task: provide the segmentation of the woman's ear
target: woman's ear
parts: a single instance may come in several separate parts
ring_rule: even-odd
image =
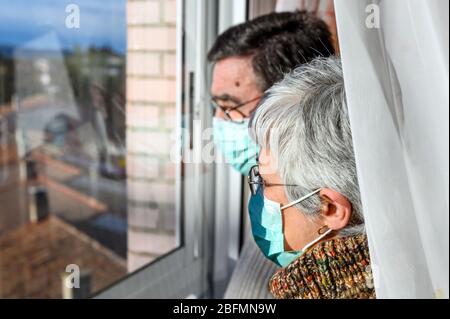
[[[352,212],[352,208],[351,204],[346,197],[332,189],[327,188],[323,188],[319,193],[322,201],[321,214],[321,218],[325,224],[329,228],[334,230],[338,230],[342,229],[348,225]]]

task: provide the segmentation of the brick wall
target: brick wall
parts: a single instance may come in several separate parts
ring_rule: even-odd
[[[128,214],[128,272],[133,271],[161,255],[175,248],[175,165],[170,162],[171,134],[175,124],[175,115],[176,85],[175,81],[176,65],[176,0],[128,0],[127,6],[128,42],[127,67],[127,104],[126,108],[127,126],[127,162]]]

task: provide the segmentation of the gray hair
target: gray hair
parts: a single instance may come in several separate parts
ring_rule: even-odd
[[[298,67],[269,89],[254,114],[250,123],[250,135],[262,147],[270,150],[277,163],[279,172],[283,183],[299,185],[294,187],[285,187],[289,201],[293,201],[319,188],[330,188],[344,195],[352,204],[352,216],[346,228],[340,231],[340,235],[352,235],[364,232],[364,223],[354,155],[351,131],[345,95],[344,83],[341,64],[337,57],[316,59],[309,63]],[[321,198],[315,195],[294,206],[309,217],[319,216],[321,209]]]

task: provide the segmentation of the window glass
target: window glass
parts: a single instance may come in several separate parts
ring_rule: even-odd
[[[77,0],[72,3],[58,0],[0,0],[0,298],[83,298],[88,297],[178,247],[180,229],[177,198],[177,166],[170,159],[173,131],[176,126],[176,66],[176,0]]]

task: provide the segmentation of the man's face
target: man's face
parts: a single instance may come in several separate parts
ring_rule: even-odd
[[[244,117],[249,117],[251,113],[255,108],[263,92],[258,87],[255,75],[251,63],[251,57],[230,57],[219,61],[214,66],[212,83],[211,88],[211,94],[214,101],[222,108],[217,108],[215,116],[220,118],[227,119],[223,110],[229,110],[229,115],[233,118],[238,119]],[[250,101],[250,102],[234,110],[230,110],[241,104]]]

